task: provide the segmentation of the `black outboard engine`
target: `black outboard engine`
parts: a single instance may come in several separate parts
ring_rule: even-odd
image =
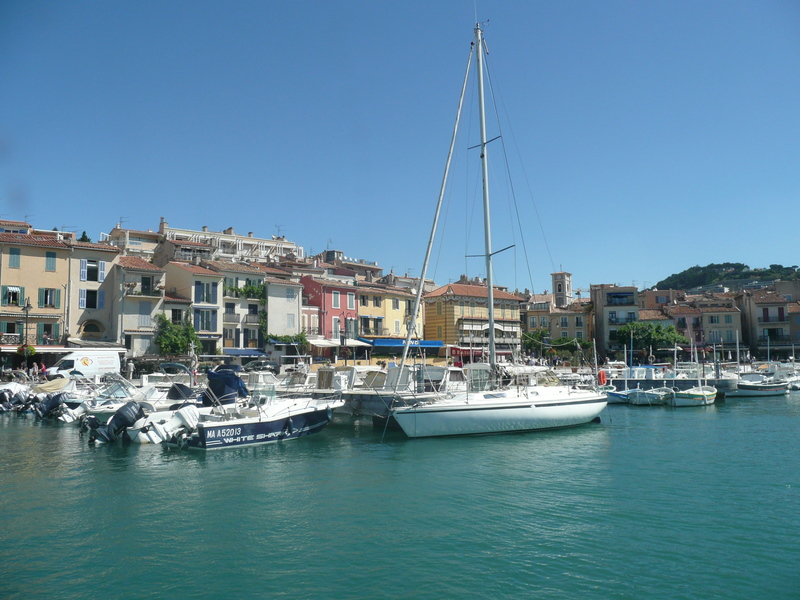
[[[113,442],[121,437],[127,428],[131,426],[138,420],[145,417],[144,411],[140,404],[134,401],[130,401],[120,408],[109,420],[107,424],[94,426],[96,422],[89,422],[90,431],[89,438],[90,443],[97,441],[102,442]]]
[[[11,402],[12,394],[8,389],[2,389],[0,392],[0,413],[5,412],[11,411],[13,406]]]
[[[46,395],[44,399],[40,402],[33,404],[32,410],[39,419],[44,419],[44,418],[55,414],[61,407],[64,401],[66,394],[62,393],[52,393]]]

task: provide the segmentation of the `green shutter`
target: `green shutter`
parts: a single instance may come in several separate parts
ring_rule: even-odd
[[[4,306],[8,304],[8,286],[3,285],[2,288],[1,292],[0,292],[2,296],[1,301],[1,305],[3,305]]]
[[[60,339],[60,325],[61,324],[57,323],[53,325],[53,334],[52,338],[56,341],[57,344]]]
[[[19,299],[18,303],[20,307],[24,307],[25,305],[25,288],[22,286],[20,286]]]
[[[38,288],[38,307],[40,308],[44,307],[45,303],[45,288]]]
[[[60,309],[60,304],[61,290],[59,289],[55,289],[54,292],[54,308],[59,309]]]
[[[43,340],[44,332],[44,323],[37,323],[37,326],[36,331],[37,331],[35,343],[37,344],[41,344]]]

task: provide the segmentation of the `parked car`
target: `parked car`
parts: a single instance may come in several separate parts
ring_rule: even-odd
[[[235,373],[241,372],[244,368],[238,364],[224,363],[226,364],[221,364],[216,367],[212,370],[216,372],[225,371],[231,371]]]

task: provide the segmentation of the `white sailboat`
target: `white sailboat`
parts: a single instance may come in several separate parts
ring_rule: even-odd
[[[595,419],[607,404],[606,395],[594,390],[584,390],[564,385],[518,385],[503,388],[496,357],[491,233],[489,201],[487,143],[485,117],[483,69],[484,43],[480,26],[476,26],[473,51],[477,51],[477,73],[483,194],[484,232],[488,317],[489,324],[488,367],[492,375],[489,385],[477,389],[449,394],[439,394],[429,400],[391,408],[389,414],[410,438],[423,437],[514,432],[568,427],[588,423]],[[421,278],[424,278],[442,198],[441,194]],[[412,314],[416,316],[416,309],[419,304],[421,289]],[[466,76],[459,109],[463,104]]]

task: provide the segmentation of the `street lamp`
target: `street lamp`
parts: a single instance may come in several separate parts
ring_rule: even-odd
[[[28,296],[25,305],[22,309],[25,315],[25,322],[24,339],[23,346],[25,355],[25,359],[26,371],[28,368],[29,364],[28,337],[28,328],[29,314],[33,307],[30,303],[30,300]]]

